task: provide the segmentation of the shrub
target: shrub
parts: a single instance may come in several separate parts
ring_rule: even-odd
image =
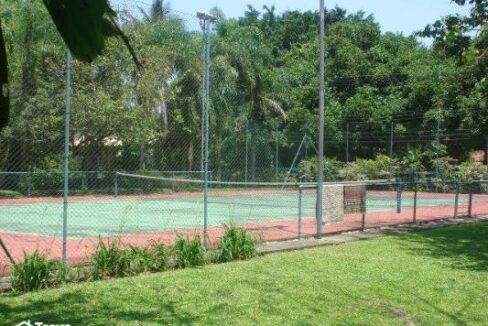
[[[0,199],[13,199],[23,197],[19,192],[7,190],[0,190]]]
[[[173,248],[174,259],[174,263],[176,268],[183,268],[203,265],[205,262],[205,249],[202,244],[200,237],[196,236],[195,238],[191,239],[178,236],[175,244]]]
[[[485,165],[480,162],[469,162],[469,161],[460,164],[457,168],[457,170],[455,173],[457,180],[461,181],[484,180],[488,179],[488,169]]]
[[[90,269],[90,278],[94,280],[98,280],[111,277],[123,277],[130,274],[130,253],[122,248],[120,241],[116,240],[105,244],[100,238],[96,251],[91,260]]]
[[[48,260],[46,256],[37,251],[29,256],[24,253],[24,258],[23,262],[14,265],[12,272],[12,288],[14,291],[23,292],[33,291],[57,286],[64,282],[68,281],[70,272],[69,267],[59,261]]]
[[[298,166],[299,171],[299,175],[300,181],[305,182],[315,182],[317,179],[317,157],[315,157],[310,160],[306,161],[306,160],[300,162]],[[331,159],[327,158],[324,162],[324,180],[329,182],[333,181],[337,181],[339,176],[339,171],[344,164],[335,159]]]
[[[148,248],[144,247],[137,247],[131,246],[129,250],[126,252],[127,258],[129,265],[129,269],[126,274],[135,275],[148,272],[153,270],[154,256],[152,252],[150,252]]]
[[[340,171],[340,177],[345,180],[359,181],[362,180],[388,179],[393,178],[399,173],[399,166],[395,160],[383,155],[379,155],[374,160],[364,159],[358,159],[354,162],[348,163],[345,168]]]
[[[235,226],[225,226],[225,232],[218,245],[217,255],[216,260],[218,262],[226,262],[236,260],[244,260],[252,258],[256,255],[256,243],[251,237],[246,230],[239,228]]]
[[[170,254],[168,249],[164,244],[153,241],[150,246],[150,249],[153,256],[152,266],[151,267],[151,271],[156,272],[163,271],[167,270],[169,262],[169,256]]]

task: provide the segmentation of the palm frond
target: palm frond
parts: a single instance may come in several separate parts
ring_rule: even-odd
[[[108,0],[72,0],[68,1],[64,0],[43,0],[46,7],[63,39],[75,58],[85,62],[91,62],[105,50],[105,42],[107,37],[118,37],[122,39],[129,51],[136,65],[142,67],[136,55],[127,38],[118,25],[116,21],[117,16],[115,12],[110,6]]]

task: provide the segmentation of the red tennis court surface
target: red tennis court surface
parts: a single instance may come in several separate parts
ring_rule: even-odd
[[[406,208],[400,213],[393,211],[372,212],[364,214],[355,214],[347,215],[343,221],[332,225],[324,225],[323,232],[329,234],[359,230],[363,228],[375,228],[409,223],[413,223],[414,212],[412,208]],[[46,254],[52,259],[60,259],[62,250],[62,238],[54,237],[6,232],[0,232],[0,236],[16,262],[22,260],[24,253],[30,254],[37,250]],[[245,224],[241,225],[261,241],[280,241],[298,238],[299,226],[296,220]],[[140,246],[147,245],[150,240],[160,241],[168,245],[173,243],[177,234],[190,236],[202,233],[202,229],[188,229],[186,230],[148,233],[126,234],[118,237],[124,244]],[[87,260],[94,250],[100,238],[88,238],[84,239],[67,239],[67,256],[70,264],[80,264]],[[449,205],[440,207],[418,207],[416,217],[416,222],[425,222],[454,217],[454,207]],[[302,220],[301,227],[301,237],[313,237],[316,233],[316,223],[314,217],[307,217]],[[471,212],[473,217],[477,216],[488,215],[488,197],[484,195],[481,201],[475,199]],[[0,249],[0,275],[8,273],[10,265],[9,260],[4,251]],[[223,227],[213,227],[208,230],[210,243],[215,243],[223,235]],[[458,216],[466,216],[469,210],[468,206],[463,205],[458,208]],[[111,237],[105,237],[103,241],[110,241]]]

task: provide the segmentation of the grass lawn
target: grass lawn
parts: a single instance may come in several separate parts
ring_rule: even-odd
[[[488,320],[488,223],[479,223],[360,242],[337,246],[266,256],[254,260],[110,281],[75,285],[23,295],[11,295],[0,297],[0,325],[13,325],[25,319],[47,323],[69,323],[73,325],[227,324],[232,325],[262,324],[269,325],[348,325],[353,324],[382,325],[461,325],[486,324]]]

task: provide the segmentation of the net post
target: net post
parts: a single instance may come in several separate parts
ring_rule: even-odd
[[[470,218],[474,217],[472,215],[473,197],[473,184],[471,181],[469,184],[468,182],[469,192],[469,200],[468,213],[468,217]]]
[[[299,191],[298,206],[298,239],[301,239],[302,237],[302,205],[303,193],[303,189],[300,185],[299,187]]]
[[[413,217],[413,223],[416,224],[417,222],[417,207],[418,189],[418,185],[417,181],[414,181],[414,200]]]
[[[458,180],[456,183],[455,204],[454,211],[454,218],[457,218],[458,216],[459,202],[460,190],[460,186]]]

